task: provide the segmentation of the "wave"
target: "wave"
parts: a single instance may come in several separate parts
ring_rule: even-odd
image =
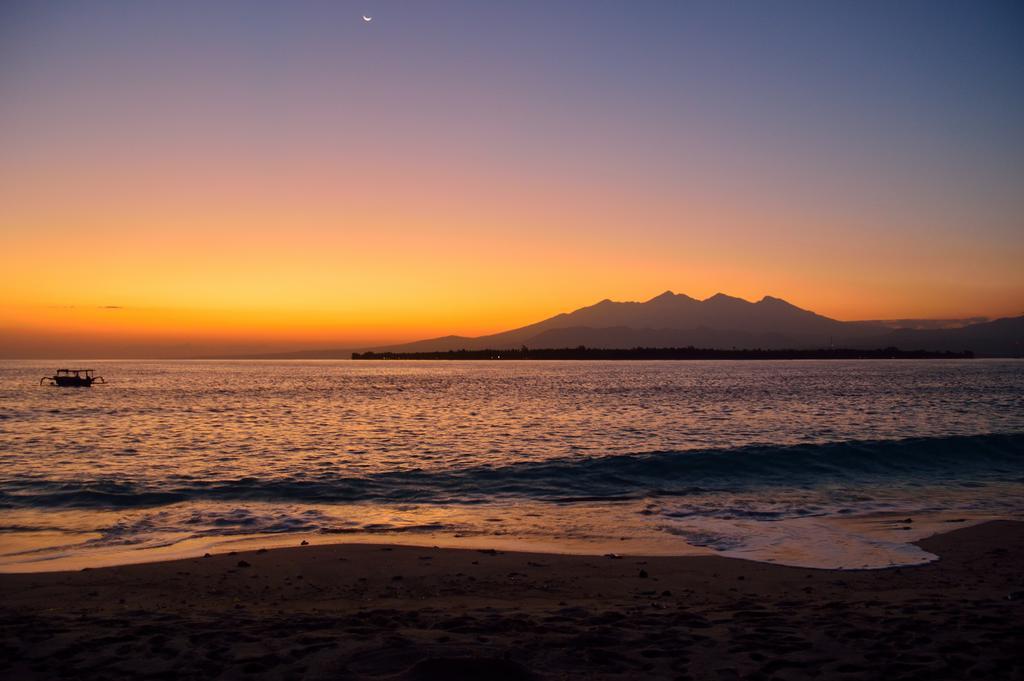
[[[161,506],[189,500],[272,501],[315,503],[368,502],[469,504],[521,498],[560,503],[625,500],[661,496],[682,496],[720,491],[740,491],[768,487],[812,487],[831,484],[854,485],[890,481],[971,485],[983,480],[1024,481],[1024,434],[992,434],[988,435],[844,442],[783,446],[761,446],[569,458],[495,466],[481,466],[450,470],[404,470],[360,476],[306,479],[287,478],[192,481],[187,486],[104,480],[19,480],[0,483],[0,507],[124,508]]]

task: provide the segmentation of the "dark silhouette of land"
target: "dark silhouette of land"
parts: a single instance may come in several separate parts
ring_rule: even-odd
[[[580,347],[630,350],[637,348],[705,348],[715,350],[748,349],[819,352],[818,348],[843,348],[849,351],[874,351],[880,348],[917,348],[934,353],[959,353],[969,351],[980,357],[1024,357],[1024,316],[985,321],[974,318],[934,320],[915,319],[850,322],[834,320],[767,295],[756,303],[718,293],[704,301],[668,291],[646,302],[616,302],[608,300],[510,331],[478,337],[447,336],[402,344],[359,348],[313,350],[231,356],[240,359],[342,359],[357,353],[427,353],[465,350],[487,352],[502,348],[575,348]]]
[[[893,347],[869,350],[846,349],[778,350],[752,349],[737,349],[725,350],[689,347],[679,348],[591,348],[580,346],[573,348],[536,348],[468,350],[464,349],[435,352],[353,352],[351,358],[355,360],[758,360],[867,359],[969,359],[974,357],[974,352],[934,352],[922,350],[903,350]]]
[[[769,350],[832,348],[864,350],[893,347],[920,348],[935,352],[962,352],[966,349],[985,356],[1021,356],[1024,352],[1024,316],[970,324],[956,328],[930,328],[921,320],[903,320],[909,328],[892,328],[897,322],[849,322],[832,319],[768,295],[755,303],[720,293],[703,301],[669,291],[645,302],[617,302],[608,300],[511,331],[480,337],[449,336],[387,347],[364,348],[380,352],[426,352],[520,347],[565,348],[582,346],[598,348],[709,348],[713,349],[758,348]]]

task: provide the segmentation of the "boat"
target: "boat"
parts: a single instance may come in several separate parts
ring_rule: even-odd
[[[90,387],[95,383],[105,383],[103,377],[94,375],[95,369],[58,369],[55,375],[41,378],[40,385],[49,380],[49,384],[64,387]]]

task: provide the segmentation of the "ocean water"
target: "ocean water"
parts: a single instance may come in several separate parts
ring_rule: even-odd
[[[550,362],[141,362],[90,362],[109,383],[84,390],[40,386],[37,381],[62,362],[0,362],[0,571],[56,570],[300,542],[366,541],[620,554],[714,553],[801,566],[860,568],[924,562],[934,558],[908,542],[948,526],[999,517],[1024,518],[1024,362],[1015,360],[927,361]]]

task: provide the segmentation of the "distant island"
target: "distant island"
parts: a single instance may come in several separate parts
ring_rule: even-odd
[[[779,298],[766,296],[755,302],[719,293],[703,300],[668,291],[644,302],[617,302],[606,299],[568,313],[562,313],[530,325],[495,334],[473,337],[452,335],[383,347],[351,348],[357,352],[398,353],[427,353],[463,350],[489,352],[495,348],[576,348],[580,347],[617,349],[650,348],[703,348],[732,351],[737,348],[776,350],[791,353],[795,349],[817,352],[816,348],[844,348],[859,355],[875,353],[879,348],[919,348],[937,353],[972,351],[978,356],[1019,357],[1024,351],[1024,316],[980,322],[976,319],[946,320],[838,321],[799,307]]]
[[[952,352],[935,352],[923,350],[903,350],[893,347],[866,350],[831,348],[803,350],[791,349],[720,349],[685,347],[654,348],[638,347],[629,349],[617,348],[593,348],[580,346],[573,348],[532,348],[434,351],[414,352],[352,352],[352,360],[797,360],[820,359],[969,359],[975,357],[972,351]]]
[[[901,357],[922,357],[925,350],[928,357],[962,357],[968,351],[979,357],[1024,357],[1024,316],[987,320],[975,317],[937,320],[917,319],[841,321],[806,310],[769,295],[753,302],[719,293],[704,300],[667,291],[645,302],[617,302],[606,299],[592,305],[503,332],[475,337],[451,335],[398,344],[210,357],[204,359],[342,359],[353,357],[475,359],[492,357],[523,358],[516,348],[547,348],[543,351],[531,350],[528,358],[598,358],[597,352],[608,358],[839,358],[875,358],[892,355],[889,348],[918,348],[922,351],[898,351]]]

